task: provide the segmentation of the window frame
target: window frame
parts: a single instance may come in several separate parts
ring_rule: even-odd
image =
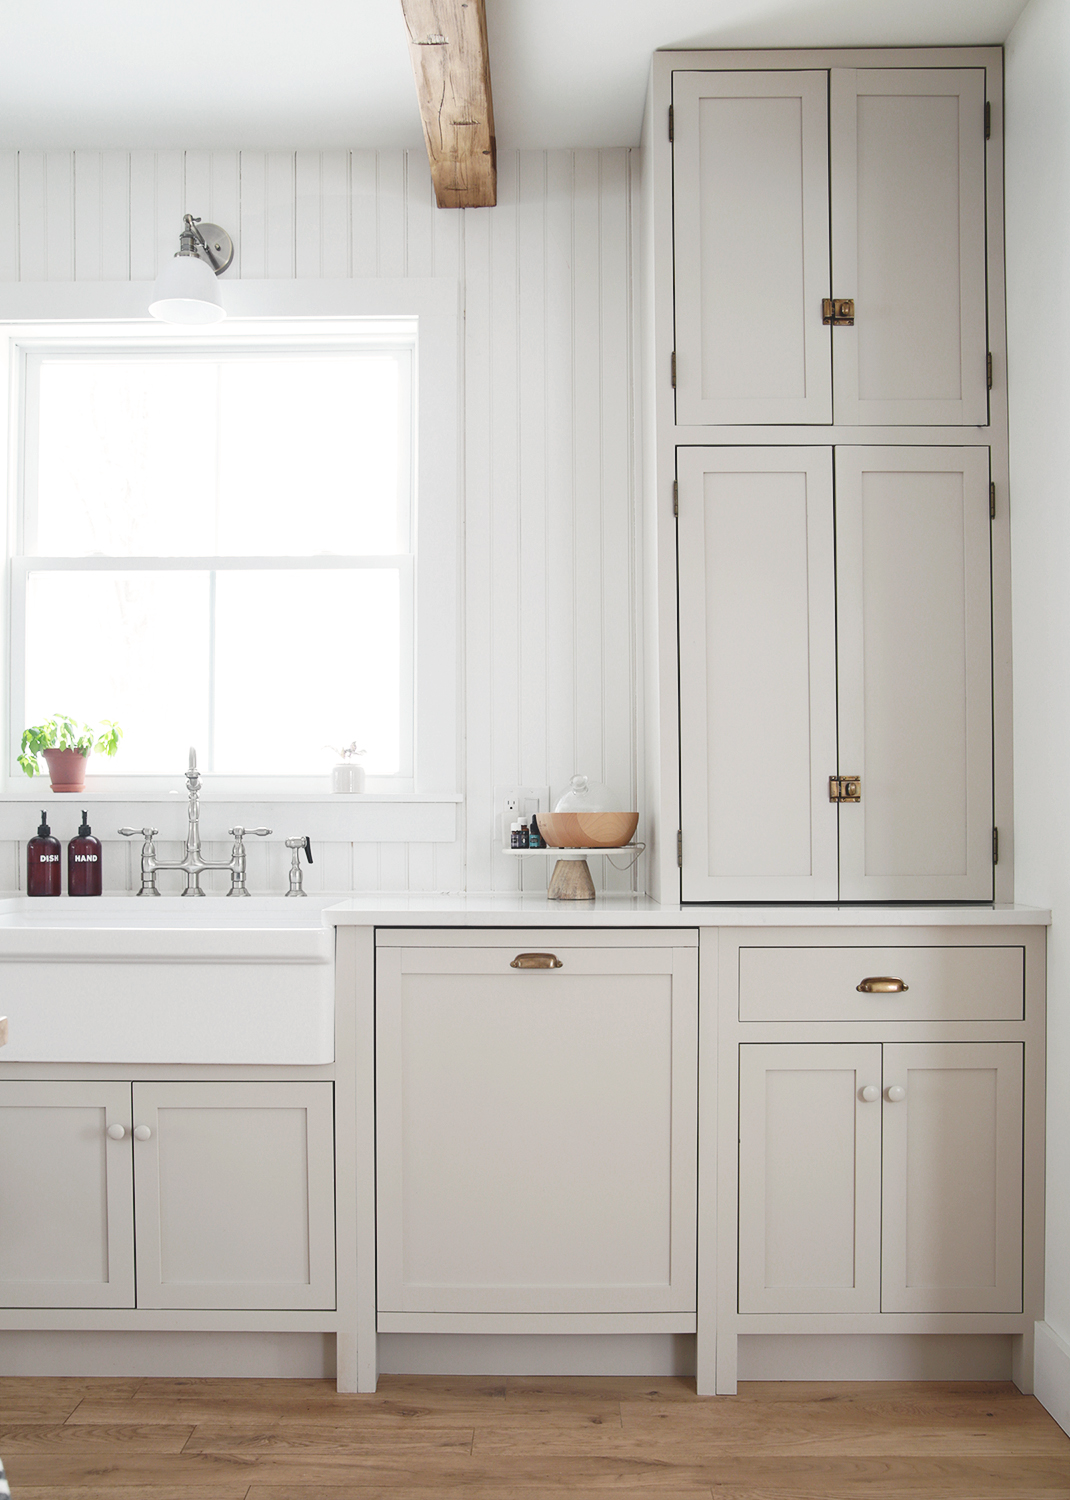
[[[260,347],[319,343],[325,348],[352,345],[358,335],[396,344],[414,337],[412,490],[418,497],[410,519],[413,561],[408,570],[413,609],[411,777],[373,778],[362,797],[331,797],[328,777],[205,775],[204,800],[234,804],[255,800],[282,815],[282,805],[326,801],[340,817],[330,819],[333,837],[419,838],[423,806],[428,837],[436,841],[455,825],[455,804],[459,802],[461,617],[460,606],[460,327],[458,282],[444,277],[397,281],[227,282],[227,319],[210,329],[180,330],[146,318],[147,287],[137,284],[0,285],[0,398],[5,412],[3,464],[6,495],[6,565],[3,576],[3,684],[0,740],[5,746],[0,802],[36,802],[47,783],[25,777],[13,759],[21,731],[13,689],[13,664],[24,617],[15,614],[28,569],[18,562],[24,473],[22,445],[27,353],[84,345],[87,357],[104,348]],[[174,802],[183,766],[164,776],[93,775],[91,762],[84,797],[141,806]],[[291,559],[285,556],[262,560],[279,567],[367,565],[375,559]],[[204,559],[104,559],[99,566],[203,564]],[[240,558],[211,559],[232,568]],[[51,559],[62,567],[85,560]]]

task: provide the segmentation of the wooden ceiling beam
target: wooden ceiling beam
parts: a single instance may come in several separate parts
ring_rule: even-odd
[[[438,207],[460,208],[493,206],[496,202],[496,155],[485,7],[485,0],[400,0],[406,24],[422,122]]]

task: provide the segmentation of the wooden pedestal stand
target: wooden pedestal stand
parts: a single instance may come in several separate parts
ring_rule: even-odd
[[[558,858],[548,887],[547,898],[551,900],[594,900],[596,893],[586,858]]]

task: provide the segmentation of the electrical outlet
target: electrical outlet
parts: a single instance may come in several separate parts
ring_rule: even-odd
[[[499,847],[508,845],[510,824],[519,819],[530,819],[531,815],[549,810],[550,786],[521,786],[499,785],[495,787],[495,801],[494,838],[500,841]]]

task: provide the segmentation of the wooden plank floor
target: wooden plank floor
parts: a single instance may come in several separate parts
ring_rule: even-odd
[[[16,1500],[432,1500],[439,1495],[466,1500],[599,1500],[616,1491],[627,1500],[990,1500],[1066,1500],[1070,1495],[1070,1440],[1037,1402],[1006,1383],[744,1384],[738,1397],[697,1398],[691,1382],[678,1379],[387,1377],[373,1396],[339,1396],[330,1381],[0,1378],[0,1449]]]

